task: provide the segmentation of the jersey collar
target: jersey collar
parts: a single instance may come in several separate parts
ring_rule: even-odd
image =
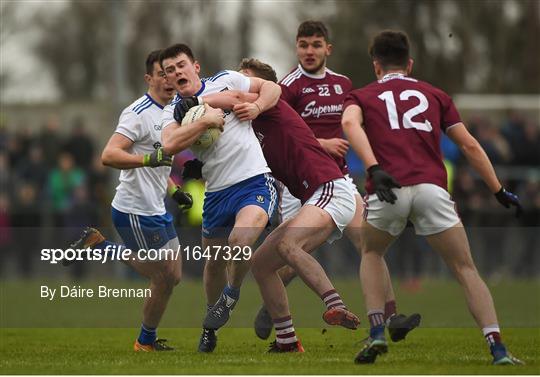
[[[304,75],[310,78],[315,79],[324,79],[326,76],[326,67],[324,73],[320,74],[317,75],[306,72],[301,65],[302,64],[298,64],[298,68],[301,72]]]
[[[146,95],[146,96],[153,104],[157,106],[162,110],[165,108],[161,105],[151,97],[149,93],[144,94]]]
[[[403,73],[399,72],[392,72],[385,75],[384,75],[382,79],[378,80],[379,83],[383,83],[393,79],[399,79],[412,81],[416,82],[417,80],[410,77],[409,77]]]
[[[195,96],[199,96],[205,89],[205,80],[201,80],[201,87],[198,92],[193,95]]]

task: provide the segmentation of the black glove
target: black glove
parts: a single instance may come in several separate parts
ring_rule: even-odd
[[[199,160],[197,159],[192,159],[194,160],[189,160],[184,163],[184,168],[182,174],[182,176],[183,180],[190,179],[201,179],[202,177],[202,168],[204,164]]]
[[[503,186],[498,192],[494,194],[496,198],[499,202],[502,205],[507,208],[511,208],[509,207],[514,206],[516,207],[516,217],[519,217],[522,213],[522,207],[519,201],[519,200],[518,196],[512,193],[507,191],[506,191]]]
[[[170,195],[173,200],[178,204],[178,207],[182,210],[187,210],[191,208],[193,204],[193,199],[190,193],[183,192],[179,186],[176,186],[172,191],[171,195]]]
[[[191,107],[197,106],[201,104],[198,97],[194,96],[189,97],[185,97],[180,100],[175,106],[173,116],[176,121],[181,124],[183,119]]]
[[[368,170],[369,177],[372,179],[374,189],[377,196],[380,201],[385,201],[394,204],[397,199],[396,195],[392,192],[391,188],[401,188],[401,185],[390,175],[386,172],[378,165],[372,165]]]

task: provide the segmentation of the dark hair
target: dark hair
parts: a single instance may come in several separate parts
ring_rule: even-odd
[[[150,75],[152,75],[154,71],[154,63],[156,62],[160,62],[159,58],[162,50],[157,50],[153,51],[147,56],[145,66],[146,64],[146,73]]]
[[[406,68],[410,57],[409,52],[410,49],[408,37],[403,31],[384,30],[374,37],[368,51],[373,60],[375,60],[379,62],[383,68]]]
[[[163,66],[163,61],[169,58],[173,58],[183,53],[193,62],[196,61],[192,51],[188,45],[179,43],[168,47],[162,50],[161,54],[159,56],[159,61],[161,66]]]
[[[253,58],[244,58],[240,63],[239,70],[245,69],[249,69],[253,72],[255,76],[269,81],[277,82],[277,77],[276,73],[272,67],[268,64],[262,62],[257,59]]]
[[[324,23],[320,21],[309,20],[303,22],[299,25],[296,38],[297,40],[301,37],[309,37],[314,36],[323,37],[326,42],[329,43],[329,34],[328,30],[324,24]]]

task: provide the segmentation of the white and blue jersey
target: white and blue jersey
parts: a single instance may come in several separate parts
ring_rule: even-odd
[[[193,151],[199,160],[203,162],[202,176],[206,181],[206,192],[213,192],[219,191],[252,177],[270,172],[259,143],[249,121],[240,121],[232,112],[225,115],[224,131],[217,142],[205,151]],[[202,86],[196,96],[202,96],[227,90],[236,90],[248,92],[250,87],[250,79],[236,71],[222,71],[212,77],[202,80]],[[164,110],[161,123],[164,128],[175,122],[173,115],[175,104],[182,100],[178,95]]]
[[[167,189],[167,183],[171,167],[142,168],[126,169],[121,171],[119,179],[120,183],[116,189],[116,193],[112,202],[112,217],[114,225],[127,247],[133,250],[153,248],[158,248],[164,245],[171,239],[176,238],[176,233],[172,224],[172,216],[166,212],[164,201]],[[139,155],[149,154],[161,146],[161,115],[164,108],[149,95],[145,94],[123,110],[115,131],[134,142],[128,152]]]
[[[203,211],[203,235],[207,238],[226,237],[234,225],[237,213],[243,208],[249,205],[255,205],[260,207],[271,217],[277,201],[277,196],[273,177],[269,174],[270,170],[265,159],[258,140],[251,126],[251,121],[240,121],[233,112],[225,114],[224,131],[216,143],[206,150],[202,151],[193,151],[197,158],[203,162],[202,176],[206,181],[206,190]],[[202,96],[227,90],[249,91],[251,81],[246,76],[234,71],[222,71],[211,77],[202,80],[202,88],[194,95]],[[178,96],[163,110],[162,123],[163,129],[175,122],[173,115],[175,106],[182,98]]]

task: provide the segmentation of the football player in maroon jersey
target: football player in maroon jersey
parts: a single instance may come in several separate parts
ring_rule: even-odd
[[[353,149],[363,161],[368,173],[366,209],[360,232],[362,243],[361,281],[370,323],[370,337],[355,359],[356,363],[373,363],[378,355],[388,350],[384,334],[385,323],[383,319],[386,283],[386,268],[383,257],[388,247],[403,230],[408,220],[412,222],[417,234],[425,236],[430,245],[440,254],[463,288],[469,309],[488,342],[493,359],[493,364],[516,364],[521,362],[508,353],[502,342],[495,307],[489,290],[479,275],[472,258],[466,234],[447,189],[447,179],[440,148],[440,139],[442,131],[458,145],[469,162],[485,182],[498,201],[505,207],[515,206],[518,214],[522,210],[517,196],[505,190],[498,179],[491,163],[479,143],[471,136],[462,122],[452,100],[445,92],[426,83],[410,77],[413,62],[409,55],[409,41],[404,33],[397,31],[384,31],[375,36],[369,49],[377,81],[350,93],[345,100],[342,127]]]
[[[349,171],[345,159],[349,144],[343,137],[341,120],[343,101],[352,88],[352,81],[347,77],[327,69],[326,62],[332,51],[328,30],[322,22],[309,20],[299,24],[296,39],[296,53],[300,64],[281,80],[282,97],[304,120],[313,131],[320,144],[335,160],[355,194],[356,206],[355,216],[346,229],[345,233],[360,254],[361,241],[359,231],[363,210],[363,202],[361,196],[349,175]],[[385,263],[385,275],[387,279],[384,320],[388,322],[388,330],[392,341],[399,341],[405,338],[407,333],[419,325],[421,317],[417,313],[407,316],[397,313],[395,297],[388,270]],[[294,216],[301,207],[300,201],[291,194],[286,186],[280,196],[279,212],[283,221]],[[269,337],[272,327],[271,318],[263,306],[259,311],[254,322],[255,332],[260,338],[265,339]],[[294,270],[285,266],[279,273],[286,286],[295,276]]]

